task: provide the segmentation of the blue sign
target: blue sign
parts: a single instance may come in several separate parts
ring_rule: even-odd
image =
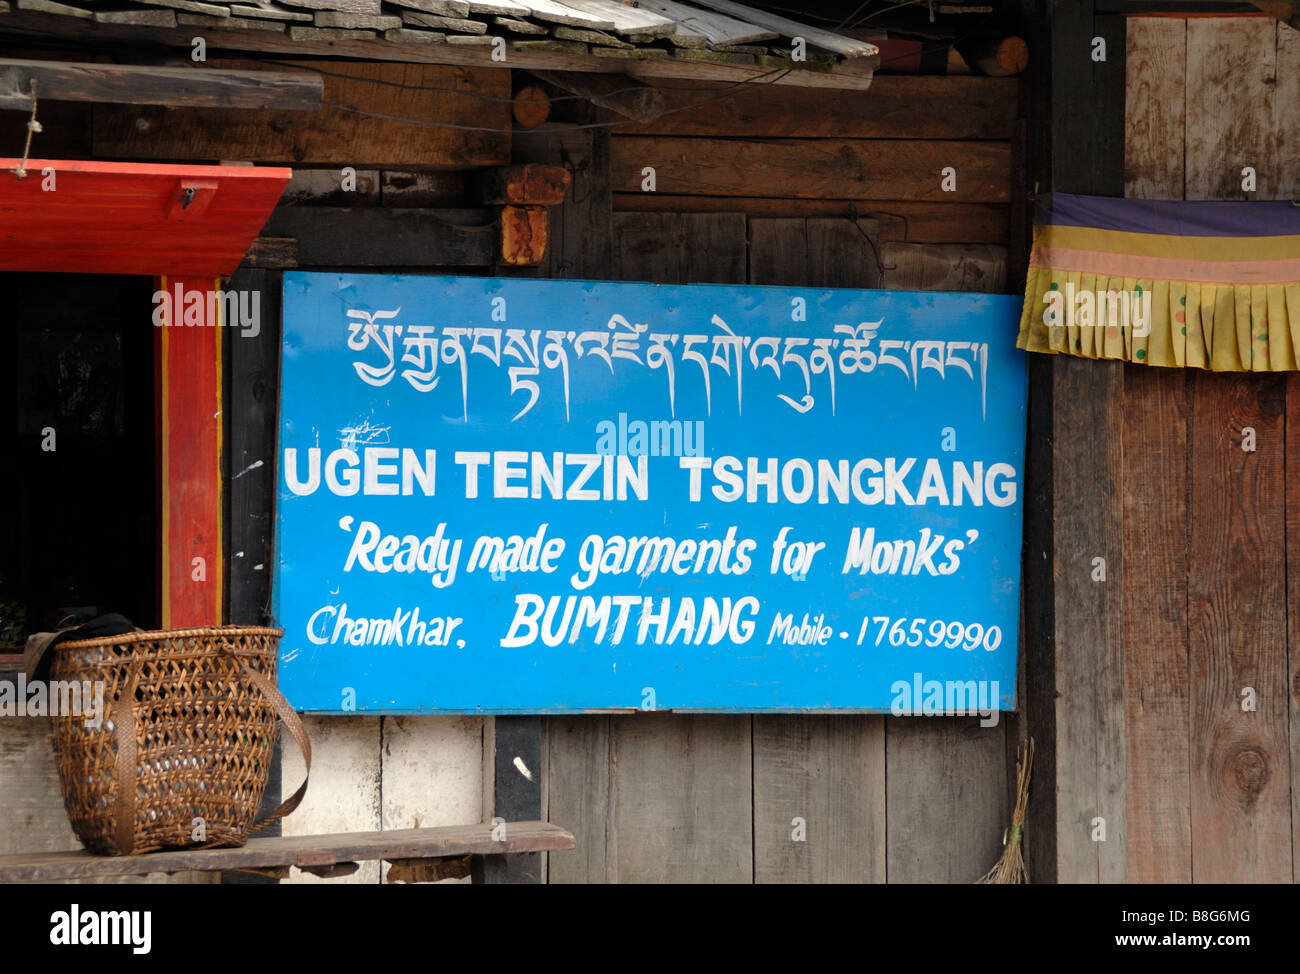
[[[1027,382],[1024,355],[1014,348],[1021,300],[991,295],[294,272],[284,276],[275,612],[283,629],[280,686],[297,709],[320,712],[572,712],[611,708],[753,711],[993,712],[1014,706]]]

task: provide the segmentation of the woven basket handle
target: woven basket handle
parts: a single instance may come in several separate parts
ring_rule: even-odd
[[[243,676],[263,694],[289,730],[300,749],[304,758],[305,774],[304,780],[297,790],[266,818],[254,824],[248,835],[256,833],[294,811],[304,798],[308,787],[312,756],[310,741],[301,719],[275,684],[264,675],[241,662]]]

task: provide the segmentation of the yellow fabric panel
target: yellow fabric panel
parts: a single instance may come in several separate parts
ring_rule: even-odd
[[[1300,371],[1300,284],[1219,285],[1173,280],[1124,279],[1086,273],[1030,268],[1017,346],[1030,351],[1070,354],[1078,357],[1116,359],[1155,366],[1200,368],[1215,371]],[[1135,335],[1131,317],[1112,328],[1107,292],[1128,292],[1130,316],[1135,302],[1151,295],[1147,335]],[[1043,318],[1050,305],[1043,299],[1054,287],[1060,298],[1061,320],[1057,327],[1048,327]],[[1125,303],[1118,303],[1118,318],[1123,318]],[[1087,318],[1090,303],[1093,320]]]

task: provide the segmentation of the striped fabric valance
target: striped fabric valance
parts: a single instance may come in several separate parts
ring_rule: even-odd
[[[1300,207],[1290,202],[1177,202],[1100,198],[1056,193],[1039,199],[1018,343],[1023,350],[1220,371],[1296,371],[1300,341]]]

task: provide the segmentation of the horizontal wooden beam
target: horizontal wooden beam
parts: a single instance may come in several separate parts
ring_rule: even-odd
[[[693,213],[745,213],[748,217],[789,218],[868,218],[879,223],[881,241],[895,240],[918,243],[979,243],[1010,244],[1010,207],[1005,204],[919,202],[907,200],[817,200],[770,198],[672,195],[655,193],[629,192],[614,194],[614,212]]]
[[[1017,113],[1018,81],[1014,79],[972,76],[884,75],[876,78],[868,92],[846,92],[833,99],[814,89],[756,86],[752,89],[668,82],[657,88],[665,100],[666,114],[648,123],[618,125],[616,134],[674,135],[756,139],[771,138],[871,138],[973,140],[1010,140]]]
[[[365,207],[277,207],[261,232],[264,237],[294,238],[297,242],[297,260],[300,266],[417,267],[491,266],[496,262],[497,214],[491,210],[392,209]]]
[[[637,192],[643,183],[645,166],[655,169],[656,192],[685,195],[857,200],[895,199],[940,202],[1009,202],[1012,165],[1010,142],[990,142],[880,139],[876,140],[825,139],[753,141],[734,139],[616,136],[611,141],[611,170],[614,192]]]
[[[319,869],[341,863],[379,860],[394,861],[568,850],[576,847],[573,835],[557,825],[539,821],[511,821],[501,828],[490,823],[459,826],[285,837],[253,837],[242,847],[173,850],[138,856],[105,857],[78,851],[0,856],[0,882],[48,881],[196,870],[227,870],[270,869],[285,866]]]
[[[0,59],[0,108],[30,110],[32,82],[39,100],[97,102],[219,108],[319,111],[322,106],[323,86],[321,77],[305,72],[237,71],[216,70],[200,67],[163,67]]]

